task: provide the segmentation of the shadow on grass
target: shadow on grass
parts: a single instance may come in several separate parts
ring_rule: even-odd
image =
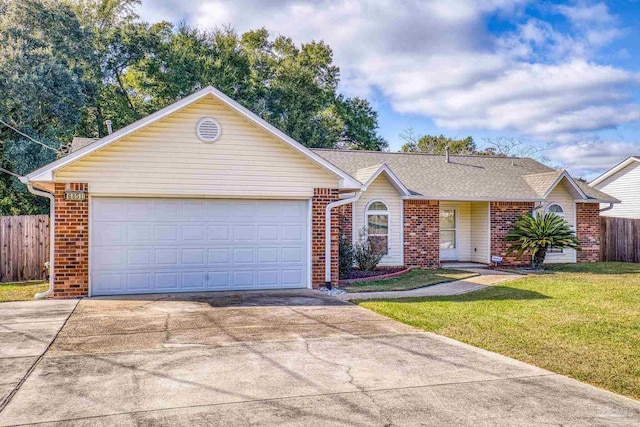
[[[613,274],[617,275],[628,274],[640,274],[640,263],[610,262],[598,262],[596,263],[586,263],[564,264],[555,264],[546,266],[548,272],[555,273],[574,273],[597,274]]]
[[[400,303],[427,302],[432,301],[459,302],[492,301],[540,300],[552,298],[548,296],[537,292],[503,286],[492,286],[480,290],[460,295],[444,296],[432,296],[392,299],[380,299],[375,301],[384,301]]]

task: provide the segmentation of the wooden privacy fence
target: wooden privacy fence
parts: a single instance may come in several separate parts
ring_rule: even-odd
[[[601,216],[601,237],[600,248],[602,261],[640,262],[640,219],[609,217]]]
[[[0,282],[7,282],[45,279],[47,274],[45,264],[49,259],[50,234],[49,229],[49,215],[32,215],[30,216],[10,216],[0,217]]]

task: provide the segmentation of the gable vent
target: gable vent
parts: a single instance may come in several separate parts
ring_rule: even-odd
[[[197,136],[202,142],[206,142],[208,143],[216,141],[220,136],[221,132],[221,128],[219,122],[211,117],[206,117],[199,120],[196,125],[196,132]]]

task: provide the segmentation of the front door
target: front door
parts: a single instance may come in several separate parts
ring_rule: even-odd
[[[458,244],[457,240],[458,232],[457,228],[458,222],[458,215],[457,208],[451,207],[441,207],[440,211],[439,220],[440,236],[439,240],[440,250],[440,260],[445,261],[458,260]]]

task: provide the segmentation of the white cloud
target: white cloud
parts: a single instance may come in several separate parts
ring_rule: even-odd
[[[274,35],[285,34],[298,43],[322,39],[333,48],[335,61],[341,68],[341,90],[351,95],[369,96],[373,89],[385,96],[396,111],[429,116],[438,126],[453,130],[476,129],[517,134],[559,143],[574,142],[585,134],[640,120],[640,106],[633,103],[628,94],[639,82],[638,74],[610,66],[598,64],[594,57],[597,50],[622,34],[616,27],[617,21],[604,3],[554,7],[552,12],[564,16],[571,24],[572,32],[559,32],[548,22],[526,17],[523,10],[529,0],[413,0],[400,3],[390,0],[365,1],[347,0],[266,0],[259,2],[244,0],[225,1],[219,0],[146,0],[141,14],[144,19],[166,18],[167,10],[172,9],[177,16],[188,16],[188,21],[205,29],[230,24],[240,31],[265,27]],[[518,16],[516,29],[512,33],[496,35],[488,32],[486,22],[490,13],[506,17]],[[571,147],[561,147],[554,154],[561,157]]]
[[[586,178],[587,179],[593,179],[603,171],[610,168],[630,155],[638,155],[639,150],[638,146],[627,142],[611,141],[590,141],[569,145],[563,145],[549,151],[547,155],[555,160],[558,165],[569,170],[572,175]]]

